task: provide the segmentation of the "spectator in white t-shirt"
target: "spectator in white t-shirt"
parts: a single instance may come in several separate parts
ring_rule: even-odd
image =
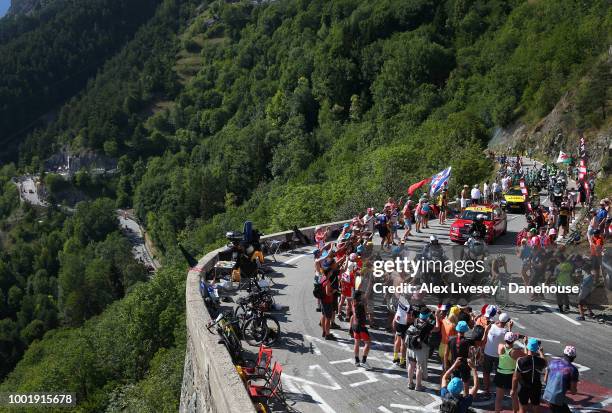
[[[497,367],[499,359],[498,346],[504,342],[504,336],[506,332],[511,331],[513,324],[513,322],[507,313],[501,313],[498,318],[497,322],[493,324],[489,324],[485,330],[484,335],[485,338],[484,347],[483,378],[484,392],[488,395],[490,388],[490,376],[491,372],[497,371]]]
[[[471,201],[473,205],[475,205],[479,203],[481,196],[481,192],[478,186],[479,185],[474,185],[474,186],[471,191]]]

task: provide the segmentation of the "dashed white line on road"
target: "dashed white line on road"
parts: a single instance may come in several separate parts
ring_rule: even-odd
[[[552,313],[566,320],[575,325],[581,325],[581,323],[575,320],[574,320],[568,316],[557,311],[555,311],[553,310]],[[541,304],[547,308],[554,309],[555,307],[549,304]]]
[[[392,411],[383,406],[379,406],[378,409],[378,411],[385,413],[393,413]]]
[[[306,256],[311,255],[309,254],[302,254],[297,256],[296,256],[289,259],[283,262],[286,264],[289,264],[294,262]]]

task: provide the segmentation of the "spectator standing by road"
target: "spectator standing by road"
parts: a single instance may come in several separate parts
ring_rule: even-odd
[[[408,366],[407,370],[408,378],[408,388],[412,390],[421,391],[424,389],[422,385],[422,379],[427,377],[427,364],[429,353],[429,338],[431,333],[440,329],[431,322],[429,309],[425,309],[419,313],[419,316],[409,328],[406,340],[407,342],[407,352]]]
[[[576,357],[576,349],[572,346],[565,346],[563,357],[551,360],[547,368],[545,376],[545,390],[543,395],[543,399],[548,402],[552,413],[571,413],[566,396],[567,390],[574,395],[577,391],[577,385],[579,378],[579,373],[577,368],[572,364]]]
[[[407,305],[399,301],[397,307],[396,313],[393,322],[393,330],[395,331],[394,350],[393,363],[397,365],[401,368],[406,368],[406,349],[405,340],[408,327],[414,322],[409,304]]]
[[[405,231],[402,240],[403,244],[411,234],[412,220],[414,216],[413,207],[413,201],[408,199],[402,211],[404,223],[404,227]]]
[[[508,331],[504,336],[504,342],[500,344],[498,349],[499,359],[497,370],[494,381],[496,387],[495,412],[500,413],[502,409],[502,402],[505,396],[506,391],[510,391],[512,388],[513,375],[516,368],[516,360],[525,355],[522,351],[513,347],[517,337],[515,333]],[[517,394],[511,394],[512,402],[512,408],[513,412],[518,412],[518,398]]]
[[[470,370],[467,361],[469,358],[469,353],[472,342],[465,337],[465,333],[469,331],[469,325],[464,321],[459,321],[455,329],[456,329],[457,334],[449,339],[444,358],[445,360],[445,365],[450,365],[455,362],[460,357],[462,360],[457,369],[458,374],[464,384],[464,390],[466,395],[469,390],[469,386]]]
[[[456,335],[456,326],[458,322],[457,316],[460,310],[456,307],[453,307],[448,311],[448,315],[445,316],[445,311],[436,314],[439,319],[438,323],[440,328],[440,344],[438,349],[438,353],[443,365],[443,371],[446,371],[449,367],[448,361],[445,358],[445,356],[448,344],[449,338]]]
[[[473,205],[477,205],[480,201],[481,196],[481,192],[477,184],[475,185],[474,185],[471,191],[471,204]]]
[[[592,311],[589,307],[589,299],[594,289],[594,278],[592,272],[591,265],[585,263],[582,267],[582,275],[583,277],[580,286],[580,290],[578,296],[578,305],[579,315],[577,318],[578,321],[584,321],[586,311],[588,311],[590,317],[596,317]]]
[[[439,209],[439,222],[441,225],[445,224],[446,217],[447,213],[448,203],[447,189],[445,187],[438,196],[437,205]]]
[[[468,185],[464,185],[462,190],[460,194],[460,202],[461,212],[463,212],[467,207],[469,196],[469,192],[468,194],[469,189]]]
[[[604,243],[604,239],[602,235],[602,231],[598,228],[593,231],[593,235],[591,241],[590,247],[591,263],[592,269],[595,275],[595,283],[597,284],[601,277],[602,256]]]
[[[492,372],[497,371],[499,360],[498,348],[501,343],[503,343],[505,334],[511,330],[513,325],[512,321],[507,313],[500,313],[497,323],[489,324],[485,330],[484,335],[484,354],[483,371],[484,391],[486,395],[489,395],[490,389],[490,376]]]
[[[526,343],[527,355],[518,359],[512,381],[512,389],[509,396],[513,397],[518,396],[519,406],[519,413],[523,413],[530,411],[534,413],[538,413],[540,403],[542,386],[541,375],[546,368],[547,363],[541,346],[537,339],[531,337]]]
[[[362,367],[370,371],[370,367],[367,361],[367,357],[370,349],[371,341],[368,330],[366,326],[367,318],[367,313],[365,304],[363,301],[363,292],[360,290],[356,290],[353,299],[353,314],[350,323],[354,339],[354,346],[355,366]],[[360,363],[360,345],[363,341],[364,348]]]
[[[483,201],[484,203],[488,203],[490,199],[490,188],[489,183],[490,182],[486,181],[485,182],[483,185],[483,192],[482,190]]]
[[[323,295],[321,299],[322,311],[321,321],[322,333],[322,337],[328,340],[336,340],[336,338],[330,331],[334,309],[333,302],[335,298],[335,292],[332,287],[330,277],[333,270],[331,264],[327,261],[322,262],[322,268],[324,272],[323,278],[321,281],[323,291]]]
[[[454,370],[464,363],[462,358],[458,358],[450,369],[442,376],[440,395],[442,398],[442,404],[440,407],[440,413],[467,413],[469,408],[472,404],[477,395],[479,384],[477,369],[470,359],[466,362],[471,370],[474,384],[466,396],[461,396],[465,383],[458,377],[450,378]]]

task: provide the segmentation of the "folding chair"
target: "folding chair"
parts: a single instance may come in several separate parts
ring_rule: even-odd
[[[271,375],[264,385],[253,385],[249,380],[247,383],[247,388],[251,398],[260,399],[266,399],[266,403],[271,399],[277,399],[286,405],[284,398],[281,396],[282,392],[282,388],[281,379],[282,369],[281,365],[275,362]]]
[[[260,347],[257,360],[254,366],[250,367],[242,367],[242,371],[244,372],[246,380],[262,379],[266,378],[267,379],[270,375],[270,368],[272,357],[272,349],[261,344]]]
[[[275,262],[277,262],[275,255],[280,252],[282,243],[282,241],[278,240],[269,240],[271,241],[266,241],[267,251],[267,253],[272,255],[274,259]]]

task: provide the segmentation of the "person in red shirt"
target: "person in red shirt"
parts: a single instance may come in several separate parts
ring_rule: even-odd
[[[591,241],[590,249],[591,253],[591,260],[592,268],[595,274],[595,283],[597,283],[599,278],[601,274],[602,256],[604,241],[604,239],[599,229],[595,229],[592,236]]]
[[[355,286],[355,277],[358,270],[357,257],[356,253],[351,253],[348,259],[344,265],[340,280],[340,285],[341,293],[339,305],[339,314],[338,318],[342,321],[346,318],[347,320],[350,319],[352,306],[352,297]],[[342,314],[342,306],[346,303],[345,315]]]
[[[321,300],[322,309],[321,316],[322,337],[323,337],[327,340],[336,340],[336,338],[330,331],[332,321],[334,314],[334,307],[333,303],[336,298],[335,293],[337,292],[332,288],[332,284],[330,280],[331,273],[334,269],[327,263],[323,264],[324,275],[321,281],[323,292],[323,296]]]

